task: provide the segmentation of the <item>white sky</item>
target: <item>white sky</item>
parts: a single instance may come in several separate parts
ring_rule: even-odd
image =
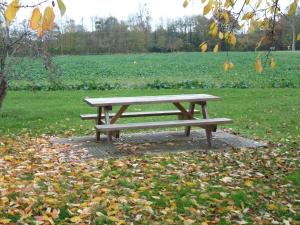
[[[67,9],[65,14],[62,19],[64,20],[69,19],[74,19],[76,22],[81,24],[83,18],[84,25],[89,28],[92,26],[91,17],[96,17],[94,16],[103,17],[113,16],[121,20],[127,20],[129,16],[133,14],[138,11],[140,5],[146,4],[149,10],[150,14],[152,18],[152,25],[154,26],[159,23],[159,22],[162,17],[165,21],[167,18],[172,19],[185,16],[192,15],[201,14],[203,8],[201,5],[199,0],[194,1],[186,8],[183,7],[183,0],[64,0]],[[25,9],[21,9],[18,14],[17,19],[19,22],[24,19],[30,17],[31,10]],[[20,2],[24,4],[38,2],[34,0],[30,1],[22,0]],[[56,11],[57,19],[61,19],[59,11]],[[49,0],[49,4],[51,1]]]
[[[64,0],[67,9],[66,13],[63,17],[63,20],[70,19],[74,19],[77,23],[81,24],[83,19],[83,23],[89,30],[92,26],[92,22],[91,18],[96,16],[100,17],[104,17],[113,16],[121,20],[126,20],[128,16],[133,14],[138,11],[139,5],[146,4],[152,17],[152,24],[155,28],[155,25],[159,24],[160,19],[163,18],[165,21],[167,18],[172,19],[185,16],[193,15],[197,15],[201,14],[203,10],[203,6],[199,0],[192,0],[186,9],[183,6],[183,0]],[[31,10],[26,9],[22,9],[23,12],[18,13],[18,19],[19,21],[25,18],[29,18],[30,16]],[[291,3],[291,0],[283,0],[279,2],[285,7]],[[28,4],[30,2],[37,2],[37,0],[21,0],[20,2],[24,4]],[[56,14],[58,19],[60,19],[60,14],[57,10]],[[238,2],[242,2],[245,0],[238,0]],[[51,0],[48,1],[51,3]]]
[[[190,15],[199,14],[202,12],[202,7],[199,0],[198,0],[191,4],[195,6],[190,6],[186,8],[183,7],[183,0],[84,0],[64,0],[67,7],[66,17],[74,18],[78,23],[83,16],[85,23],[89,23],[92,16],[98,16],[103,17],[114,16],[119,19],[126,20],[128,16],[134,13],[138,10],[139,6],[146,4],[148,8],[153,19],[152,24],[154,25],[158,23],[161,18],[171,18],[182,17],[186,15]]]

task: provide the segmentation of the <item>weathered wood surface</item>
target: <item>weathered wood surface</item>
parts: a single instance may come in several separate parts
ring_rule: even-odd
[[[194,116],[195,110],[195,104],[194,103],[190,103],[189,110],[189,112],[193,119]],[[187,137],[190,136],[191,128],[191,126],[187,126],[185,129],[185,134]]]
[[[97,125],[101,125],[103,123],[101,119],[103,118],[101,118],[102,116],[102,108],[100,107],[99,106],[97,111],[96,118],[94,119],[98,120],[96,122]],[[98,130],[96,133],[96,141],[99,142],[100,140],[100,133]]]
[[[215,118],[211,119],[190,120],[163,121],[159,122],[145,122],[139,123],[119,124],[98,125],[95,126],[96,130],[100,131],[115,131],[127,129],[141,129],[150,128],[148,129],[155,128],[171,127],[186,126],[215,126],[213,125],[232,123],[232,120],[227,118]]]
[[[175,95],[153,96],[149,96],[127,97],[123,97],[101,98],[85,98],[84,101],[91,106],[96,107],[104,106],[123,105],[147,104],[156,103],[167,103],[188,102],[203,102],[213,100],[218,100],[221,98],[220,97],[204,94],[187,94],[185,95]]]
[[[126,118],[139,117],[143,117],[160,116],[164,116],[181,115],[182,113],[181,111],[175,110],[171,110],[169,111],[158,111],[140,112],[126,112],[121,115],[120,118]],[[98,119],[97,114],[84,114],[79,117],[83,120],[94,120]],[[110,116],[113,117],[117,114],[115,113],[110,113]],[[199,110],[195,110],[196,114],[197,113],[201,112]],[[104,119],[104,117],[102,114],[101,118]]]

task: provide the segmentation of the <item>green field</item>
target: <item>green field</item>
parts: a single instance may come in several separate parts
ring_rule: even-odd
[[[277,52],[273,54],[277,63],[277,68],[275,72],[272,71],[268,63],[264,64],[265,70],[261,75],[255,72],[254,66],[257,53],[252,52],[240,53],[232,52],[228,57],[226,53],[208,53],[204,54],[200,53],[147,54],[115,55],[91,56],[63,56],[55,57],[54,60],[57,66],[60,79],[62,85],[55,87],[49,87],[47,75],[42,64],[41,60],[33,58],[20,59],[18,58],[12,59],[12,65],[9,72],[10,88],[14,90],[41,90],[58,89],[103,90],[125,88],[143,88],[158,89],[163,88],[167,89],[190,88],[268,88],[300,87],[300,52]],[[223,63],[228,59],[235,63],[235,68],[228,73],[224,73],[223,68]]]

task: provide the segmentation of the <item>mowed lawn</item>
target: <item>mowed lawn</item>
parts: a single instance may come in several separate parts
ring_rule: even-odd
[[[151,95],[177,94],[200,93],[206,93],[222,97],[222,100],[214,102],[209,102],[209,113],[211,117],[228,117],[234,119],[234,124],[227,125],[226,127],[245,136],[277,142],[282,141],[300,140],[300,89],[208,89],[202,90],[199,89],[195,90],[124,90],[102,91],[68,91],[36,92],[22,91],[18,92],[10,91],[4,103],[4,108],[0,115],[1,121],[1,125],[0,130],[2,134],[11,135],[17,135],[21,133],[27,133],[33,135],[39,135],[43,134],[54,135],[82,135],[94,133],[94,123],[89,121],[81,121],[78,115],[88,113],[95,113],[96,109],[89,106],[83,102],[84,97],[134,96]],[[174,109],[173,105],[167,105],[148,105],[134,106],[128,109],[132,111]],[[163,120],[167,118],[156,118],[147,118],[147,120]],[[140,121],[141,119],[135,117],[134,121]]]

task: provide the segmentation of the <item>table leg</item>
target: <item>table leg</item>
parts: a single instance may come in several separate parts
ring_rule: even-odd
[[[110,123],[110,112],[112,109],[111,105],[110,107],[104,107],[104,108],[105,124],[109,125]],[[107,138],[108,142],[111,142],[112,138],[112,133],[110,132],[107,133]]]
[[[101,119],[102,113],[102,107],[98,107],[97,112],[97,119],[96,123],[97,125],[101,125],[102,123]],[[96,133],[96,141],[99,142],[100,142],[100,133],[98,130]]]
[[[207,127],[206,129],[205,127],[206,135],[209,149],[210,148],[212,147],[212,131],[211,127]],[[201,106],[202,110],[203,118],[206,119],[210,116],[208,114],[208,110],[207,103],[205,102],[201,102]]]
[[[190,103],[189,112],[192,117],[194,116],[195,104],[196,103]],[[191,128],[191,126],[189,126],[185,128],[185,134],[187,137],[190,136]]]
[[[129,106],[130,105],[122,105],[119,110],[111,120],[110,123],[112,124],[116,123],[116,122],[123,114],[127,109]],[[120,137],[120,131],[115,131],[115,137],[118,138]]]

